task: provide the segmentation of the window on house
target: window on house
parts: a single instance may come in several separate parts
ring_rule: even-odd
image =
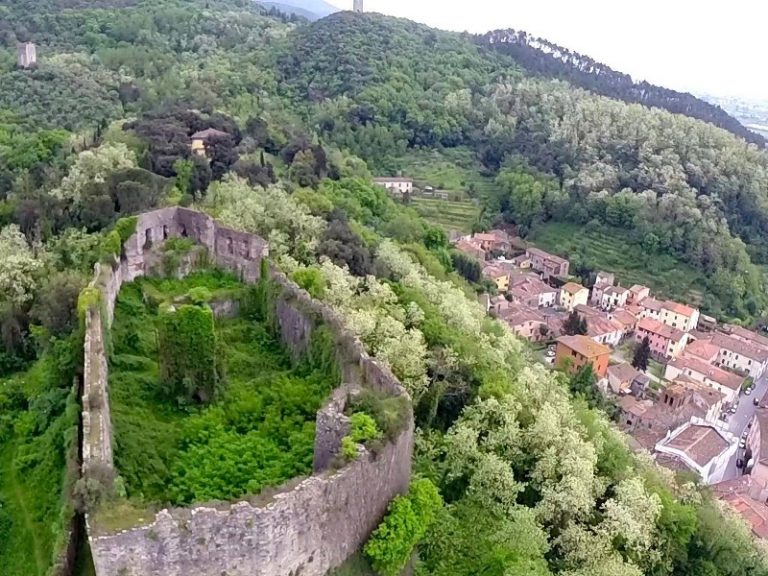
[[[167,225],[164,225],[163,228],[163,239],[166,240],[168,239],[169,234],[169,230]]]

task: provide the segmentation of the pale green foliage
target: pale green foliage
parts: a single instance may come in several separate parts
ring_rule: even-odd
[[[54,189],[51,193],[54,197],[75,202],[79,202],[84,186],[92,182],[102,183],[109,174],[117,170],[136,167],[136,155],[124,143],[108,143],[94,150],[87,150],[79,154],[75,163],[58,188]]]
[[[427,387],[426,365],[427,349],[422,333],[415,329],[407,329],[404,323],[406,312],[399,304],[396,296],[390,287],[371,276],[364,278],[356,278],[345,269],[334,264],[327,259],[323,259],[320,268],[326,283],[325,301],[339,311],[349,327],[360,339],[371,353],[390,366],[393,372],[405,386],[412,398],[418,399]]]
[[[289,254],[295,258],[306,262],[310,261],[325,226],[324,220],[311,214],[303,204],[298,203],[280,186],[271,186],[265,189],[254,189],[245,180],[229,174],[224,180],[211,186],[207,197],[210,206],[221,221],[234,228],[258,234],[268,240],[271,254],[275,257],[279,258]]]
[[[9,303],[14,306],[21,306],[32,300],[43,265],[42,260],[36,257],[17,225],[10,225],[0,230],[0,303]]]

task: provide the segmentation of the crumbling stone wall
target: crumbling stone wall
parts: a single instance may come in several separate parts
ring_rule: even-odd
[[[281,339],[297,359],[307,352],[314,329],[321,324],[331,328],[343,381],[318,413],[313,476],[274,496],[268,504],[259,503],[259,497],[236,503],[167,510],[158,513],[152,523],[108,535],[88,533],[97,576],[322,576],[342,563],[362,545],[383,516],[392,497],[407,490],[410,479],[413,442],[412,414],[401,434],[375,454],[363,451],[358,459],[339,470],[331,470],[349,423],[343,412],[351,390],[367,386],[394,396],[407,394],[389,370],[372,359],[331,309],[316,301],[278,271],[270,271],[270,278],[278,288],[273,304]],[[207,215],[175,206],[139,216],[135,234],[124,243],[121,259],[112,266],[97,266],[93,286],[102,292],[102,307],[86,315],[84,422],[84,470],[93,463],[113,469],[111,422],[109,416],[107,358],[104,343],[113,318],[115,301],[122,284],[148,272],[146,256],[154,245],[172,236],[187,236],[205,246],[213,262],[238,274],[245,282],[255,282],[261,275],[261,261],[268,256],[268,244],[259,237],[225,228]],[[92,395],[101,401],[86,401]]]

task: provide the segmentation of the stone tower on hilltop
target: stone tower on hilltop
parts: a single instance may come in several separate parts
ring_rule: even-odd
[[[32,42],[27,42],[18,45],[18,59],[17,63],[20,68],[27,69],[34,67],[37,63],[36,46]]]
[[[357,13],[363,13],[364,11],[364,0],[353,0],[353,11]]]

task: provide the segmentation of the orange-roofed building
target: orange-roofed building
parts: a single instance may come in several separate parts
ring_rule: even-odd
[[[659,320],[665,324],[674,328],[687,332],[695,330],[698,324],[699,318],[699,311],[689,306],[672,301],[665,301],[662,304]]]
[[[569,311],[573,311],[576,306],[581,305],[587,306],[589,295],[589,290],[580,284],[572,282],[569,282],[562,286],[560,293],[560,299],[559,303],[561,307]]]
[[[571,373],[577,373],[584,365],[591,364],[596,375],[600,378],[604,378],[607,373],[611,352],[610,348],[596,342],[587,336],[577,335],[573,336],[563,336],[557,340],[556,366],[563,368],[568,366]]]

